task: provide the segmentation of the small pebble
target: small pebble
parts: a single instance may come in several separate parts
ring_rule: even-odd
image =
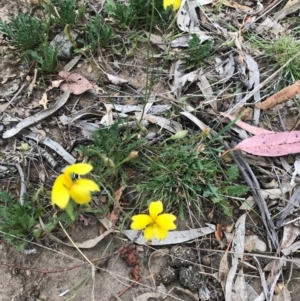
[[[180,270],[179,277],[179,281],[182,286],[189,289],[190,291],[194,292],[198,290],[201,286],[202,282],[202,276],[200,271],[198,267],[194,266],[189,266],[188,268],[182,267]]]
[[[187,267],[196,262],[197,258],[197,256],[195,252],[190,248],[180,247],[182,246],[175,246],[171,248],[170,252],[169,263],[171,267],[176,268]]]

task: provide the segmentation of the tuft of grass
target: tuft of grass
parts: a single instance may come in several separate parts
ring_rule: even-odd
[[[44,3],[43,7],[50,17],[51,23],[62,26],[71,25],[75,24],[77,17],[76,9],[77,7],[77,0],[52,0]],[[79,11],[81,18],[82,16],[82,10],[83,12],[85,7],[81,6]]]
[[[299,52],[300,46],[300,41],[295,39],[292,35],[283,35],[274,43],[269,44],[264,47],[268,56],[276,61],[277,66],[280,67],[285,64],[288,60]],[[282,71],[282,76],[285,78],[289,78],[293,81],[296,81],[300,79],[300,61],[296,59],[286,66]]]
[[[107,186],[111,187],[118,184],[118,182],[126,182],[130,176],[127,169],[125,167],[126,163],[132,160],[130,157],[131,152],[138,151],[145,142],[145,139],[137,139],[139,133],[134,133],[127,129],[122,131],[119,123],[115,123],[111,127],[102,129],[93,133],[93,144],[89,146],[81,146],[76,149],[92,160],[94,168],[93,173],[97,175],[101,183]]]
[[[111,27],[105,24],[98,14],[96,16],[90,19],[87,25],[87,29],[86,31],[87,33],[88,43],[90,46],[92,52],[94,52],[100,47],[105,47],[107,46],[109,41],[113,34],[113,31]]]
[[[141,133],[129,131],[121,132],[118,125],[113,125],[112,127],[95,132],[93,138],[93,144],[89,146],[83,146],[78,149],[93,162],[95,176],[99,178],[103,186],[113,189],[122,183],[136,190],[137,197],[141,206],[146,205],[149,201],[162,199],[167,209],[177,208],[182,218],[184,205],[188,204],[202,215],[202,204],[210,201],[221,206],[226,214],[231,215],[231,208],[228,202],[228,197],[244,195],[247,191],[248,187],[235,183],[239,176],[238,167],[234,165],[228,166],[218,155],[222,152],[222,148],[209,145],[204,137],[187,137],[175,140],[171,139],[153,146],[149,146],[145,138],[137,139]],[[133,160],[129,159],[131,151],[139,151],[139,156]]]
[[[83,43],[85,48],[94,52],[100,47],[106,47],[113,34],[112,28],[103,22],[99,14],[95,16],[87,21],[85,19],[86,3],[77,7],[77,0],[52,0],[44,3],[43,7],[44,11],[44,21],[27,14],[20,14],[16,17],[12,17],[8,23],[0,19],[0,33],[4,34],[8,39],[8,43],[19,51],[19,56],[24,56],[28,59],[37,63],[39,70],[43,73],[50,73],[55,71],[57,66],[57,50],[52,48],[49,44],[49,35],[52,25],[64,26],[64,31],[70,38],[71,42],[75,44],[71,37],[70,30],[73,28],[78,27],[85,30],[87,40]]]
[[[10,18],[10,22],[6,22],[0,19],[0,32],[8,37],[10,44],[16,47],[22,51],[30,50],[44,42],[46,38],[47,27],[47,23],[34,17],[27,14],[20,13],[17,17]]]
[[[235,183],[239,175],[237,166],[233,165],[228,168],[223,160],[218,156],[222,152],[222,148],[216,148],[208,147],[205,140],[193,137],[177,141],[164,145],[152,148],[144,151],[144,159],[137,163],[139,167],[139,171],[143,176],[140,184],[136,185],[137,191],[147,199],[163,199],[167,208],[179,208],[179,212],[182,213],[184,205],[188,204],[202,214],[202,207],[204,202],[211,201],[215,204],[219,204],[227,215],[231,215],[231,208],[228,202],[228,197],[233,196],[239,196],[245,194],[248,188],[243,185],[239,185]]]
[[[189,56],[188,55],[189,64],[189,68],[194,67],[198,65],[203,59],[209,57],[211,54],[212,49],[213,45],[213,41],[209,40],[204,42],[205,43],[200,44],[200,40],[198,36],[196,34],[192,34],[192,35],[191,39],[187,42],[188,46],[188,50]]]
[[[24,195],[24,205],[22,206],[15,200],[11,194],[4,191],[0,189],[0,229],[3,233],[0,234],[3,235],[7,242],[11,243],[17,246],[18,249],[24,249],[26,242],[20,240],[14,237],[25,238],[31,231],[42,212],[42,208],[31,202],[28,195]]]
[[[283,35],[275,41],[271,41],[263,40],[257,37],[255,38],[251,38],[251,41],[262,50],[265,52],[262,54],[272,62],[269,66],[273,67],[275,70],[279,68],[285,64],[289,59],[298,53],[300,46],[300,40],[296,39],[291,35]],[[281,73],[281,77],[282,77],[286,80],[296,81],[300,79],[300,63],[299,59],[294,59],[291,63],[284,67]]]
[[[56,48],[55,50],[51,45],[43,44],[42,43],[37,50],[31,50],[28,52],[29,56],[30,57],[35,61],[37,62],[39,69],[40,70],[44,73],[50,73],[55,71],[57,67],[57,56],[58,52]]]
[[[108,0],[106,6],[106,10],[109,15],[114,18],[118,25],[122,28],[128,27],[133,28],[138,26],[148,30],[151,26],[152,21],[156,26],[163,24],[167,24],[166,22],[170,20],[172,9],[170,6],[167,10],[164,10],[163,5],[161,0],[129,0],[128,5],[122,1],[118,1]],[[154,3],[154,13],[152,14],[153,5]]]

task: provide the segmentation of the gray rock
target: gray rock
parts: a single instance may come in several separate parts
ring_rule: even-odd
[[[197,258],[197,256],[195,252],[190,248],[178,246],[173,246],[170,251],[169,264],[171,267],[176,268],[187,267],[196,262]]]
[[[61,59],[70,59],[72,56],[73,46],[71,42],[64,32],[59,33],[61,34],[56,35],[54,39],[50,42],[50,45],[58,50],[58,58]],[[78,35],[76,32],[72,31],[71,30],[71,34],[75,42],[78,37]]]
[[[166,268],[161,271],[157,277],[157,281],[164,284],[165,285],[170,283],[176,280],[177,278],[178,272],[173,268],[169,266],[166,267]]]
[[[195,292],[200,288],[202,284],[202,280],[201,273],[198,267],[194,266],[189,266],[188,268],[182,267],[180,270],[179,277],[179,281],[181,285],[185,288],[188,288],[190,291]]]

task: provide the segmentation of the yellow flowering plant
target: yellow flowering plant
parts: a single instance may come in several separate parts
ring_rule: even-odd
[[[132,217],[132,223],[130,227],[134,230],[144,230],[144,236],[146,240],[151,240],[154,238],[161,240],[167,239],[168,231],[177,229],[174,221],[176,220],[176,216],[172,214],[163,213],[163,205],[161,201],[152,201],[149,206],[149,214],[139,214]]]
[[[163,6],[165,10],[170,6],[172,6],[173,11],[177,11],[180,7],[181,3],[181,0],[163,0]]]
[[[72,219],[74,219],[72,208],[69,202],[71,198],[75,203],[80,204],[88,204],[91,200],[91,192],[100,191],[99,186],[93,181],[89,179],[81,178],[74,179],[73,176],[75,174],[80,176],[85,175],[92,171],[93,167],[91,164],[83,163],[78,163],[66,167],[62,174],[57,177],[53,185],[52,189],[51,200],[53,205],[57,205],[60,209],[65,209]]]

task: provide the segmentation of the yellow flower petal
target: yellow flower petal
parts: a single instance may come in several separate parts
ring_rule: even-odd
[[[146,227],[153,222],[153,221],[149,215],[145,214],[140,214],[132,217],[132,221],[133,221],[130,227],[131,229],[136,230],[142,230]]]
[[[168,232],[166,229],[162,228],[157,225],[156,226],[155,228],[154,226],[155,237],[159,240],[163,240],[167,238]]]
[[[170,230],[175,230],[177,228],[174,222],[176,220],[176,216],[172,214],[169,214],[165,213],[160,215],[156,218],[156,223],[162,228],[169,231]]]
[[[85,186],[86,182],[84,182],[88,179],[76,179],[78,180],[74,181],[72,188],[69,191],[71,197],[76,203],[81,204],[85,204],[91,201],[91,192],[89,189],[89,187]]]
[[[79,185],[83,187],[89,191],[92,192],[96,191],[100,191],[100,189],[98,185],[92,180],[88,179],[80,178],[75,181],[77,185]]]
[[[69,190],[70,190],[73,184],[73,181],[70,174],[63,173],[62,175],[63,177],[63,185]]]
[[[161,201],[154,201],[150,203],[149,208],[149,213],[151,217],[153,220],[154,221],[155,221],[158,215],[162,212],[163,212],[163,205]]]
[[[65,174],[69,174],[72,173],[80,175],[84,175],[92,171],[93,167],[91,164],[85,163],[78,163],[66,167],[64,171]]]
[[[65,209],[69,201],[70,197],[70,195],[68,189],[64,186],[65,182],[65,178],[63,173],[62,175],[58,176],[53,185],[51,197],[52,203],[56,205],[62,209]]]
[[[146,240],[151,240],[154,238],[159,239],[157,240],[162,240],[166,239],[167,235],[168,235],[168,231],[160,227],[156,224],[150,224],[144,231],[144,236]]]
[[[146,240],[152,240],[155,236],[155,234],[154,225],[152,224],[147,227],[146,228],[144,231],[144,236]]]
[[[173,10],[176,11],[180,8],[181,2],[181,0],[163,0],[163,5],[165,10],[168,8],[166,7],[173,6]]]

